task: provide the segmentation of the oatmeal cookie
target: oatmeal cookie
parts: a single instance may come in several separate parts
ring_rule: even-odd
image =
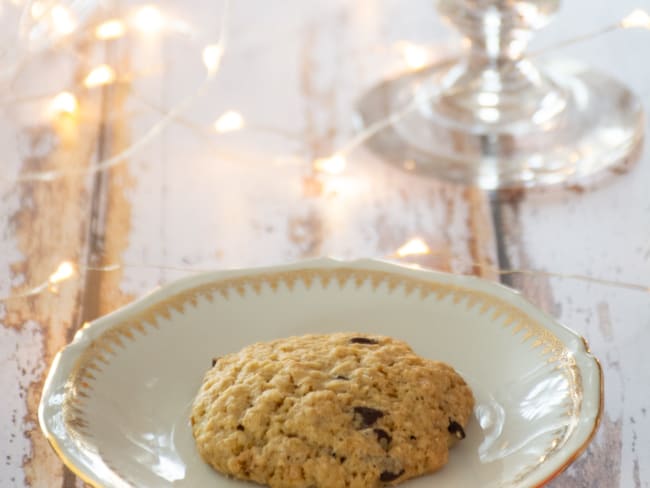
[[[417,356],[405,342],[388,337],[364,334],[338,333],[325,335],[306,335],[250,345],[240,351],[214,360],[213,366],[207,373],[192,408],[191,423],[198,450],[203,459],[222,474],[274,487],[376,487],[394,484],[441,468],[447,461],[449,448],[465,435],[465,428],[471,416],[474,403],[472,392],[458,373],[448,365]]]

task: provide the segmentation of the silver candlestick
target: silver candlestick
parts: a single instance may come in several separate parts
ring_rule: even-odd
[[[461,60],[438,64],[382,83],[365,95],[360,103],[360,114],[366,127],[391,117],[392,122],[368,141],[368,145],[385,160],[418,172],[489,189],[523,186],[540,186],[582,180],[629,158],[642,142],[644,119],[639,101],[627,88],[615,80],[575,62],[556,62],[540,64],[525,53],[532,32],[547,24],[559,7],[559,0],[438,0],[438,8],[442,16],[458,28],[465,38],[466,52]]]

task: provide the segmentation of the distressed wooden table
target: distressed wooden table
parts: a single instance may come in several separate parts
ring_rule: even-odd
[[[639,163],[592,189],[576,186],[551,191],[490,193],[418,177],[386,166],[362,146],[348,155],[346,168],[339,176],[315,172],[311,161],[331,155],[354,135],[355,100],[376,81],[419,64],[455,55],[459,40],[439,21],[430,0],[367,0],[326,2],[238,0],[231,7],[226,47],[218,73],[206,83],[202,48],[219,40],[223,1],[160,2],[163,23],[149,18],[162,31],[143,34],[129,30],[123,38],[107,41],[94,40],[93,28],[105,19],[129,15],[135,3],[123,2],[86,13],[73,32],[50,50],[31,55],[11,85],[5,82],[0,121],[1,172],[0,179],[0,385],[0,486],[69,487],[82,485],[60,462],[38,429],[37,410],[42,385],[52,359],[83,323],[120,307],[158,285],[200,270],[275,264],[324,255],[347,258],[388,256],[416,236],[429,246],[429,253],[402,258],[434,269],[477,275],[514,287],[541,308],[586,337],[605,370],[605,410],[598,433],[587,451],[550,485],[554,487],[650,487],[650,370],[647,366],[650,331],[650,152],[643,150]],[[650,49],[650,31],[618,31],[554,51],[553,55],[578,57],[625,81],[641,98],[650,113],[650,70],[643,53]],[[650,8],[650,1],[573,0],[565,2],[558,19],[534,41],[540,47],[613,23],[635,7]],[[245,118],[242,130],[217,133],[211,123],[227,110],[236,110]],[[101,62],[113,67],[116,78],[112,83],[88,88],[82,81]],[[63,89],[77,96],[69,115],[52,115],[51,98]]]

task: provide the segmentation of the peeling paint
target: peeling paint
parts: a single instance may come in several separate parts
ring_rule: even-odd
[[[34,487],[49,487],[60,483],[62,475],[62,464],[41,433],[38,425],[37,412],[46,372],[56,352],[66,344],[68,332],[74,325],[74,316],[78,306],[80,281],[74,280],[60,284],[57,294],[48,292],[28,298],[16,298],[5,302],[1,332],[7,334],[13,329],[20,339],[20,347],[15,353],[13,366],[2,370],[9,372],[16,364],[25,363],[24,354],[34,354],[38,367],[25,367],[25,376],[18,376],[20,388],[15,398],[20,402],[12,407],[15,418],[14,430],[20,428],[21,455],[11,460],[21,462],[22,484]],[[83,175],[72,174],[51,182],[26,182],[15,186],[12,191],[19,204],[9,216],[8,231],[2,245],[15,250],[5,255],[11,258],[7,282],[12,284],[11,294],[19,293],[36,284],[44,282],[63,260],[78,261],[83,244],[83,232],[85,225],[87,189]],[[84,124],[55,137],[51,129],[40,126],[26,126],[21,129],[24,136],[21,140],[22,172],[68,168],[73,164],[85,167],[92,155],[97,126]],[[98,98],[91,96],[82,99],[86,114],[90,119],[96,112]],[[0,409],[4,415],[5,405],[0,403]],[[0,347],[6,347],[3,340]]]
[[[47,366],[43,360],[44,354],[41,333],[41,325],[33,321],[27,321],[18,328],[0,326],[0,384],[3,390],[2,415],[0,415],[0,444],[0,487],[25,486],[27,481],[22,464],[34,455],[29,437],[24,434],[37,428],[34,417],[27,409],[27,397],[33,384],[39,382]]]

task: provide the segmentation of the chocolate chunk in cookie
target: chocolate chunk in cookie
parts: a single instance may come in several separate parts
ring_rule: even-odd
[[[395,473],[388,471],[383,471],[380,475],[380,481],[385,482],[389,482],[393,481],[397,479],[404,474],[405,470],[403,468],[402,470],[396,473]]]
[[[377,409],[371,407],[359,406],[354,407],[355,420],[360,423],[361,427],[365,428],[374,425],[376,421],[380,418],[384,416],[383,412]]]
[[[466,435],[462,425],[455,421],[450,418],[448,428],[448,432],[456,436],[459,440],[465,439]]]
[[[355,344],[359,344],[374,345],[378,344],[378,341],[370,338],[362,337],[355,337],[351,339],[350,338],[350,343]]]

